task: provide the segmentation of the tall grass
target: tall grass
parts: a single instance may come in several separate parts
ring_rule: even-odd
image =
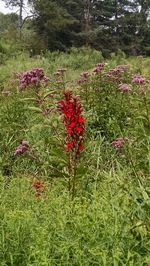
[[[89,49],[73,49],[67,54],[57,52],[30,58],[30,56],[23,53],[7,59],[0,67],[0,121],[1,125],[0,140],[0,266],[80,266],[96,265],[109,266],[150,266],[150,197],[149,178],[150,168],[149,107],[150,103],[149,92],[149,83],[146,83],[144,92],[131,82],[135,73],[144,75],[148,80],[150,58],[127,58],[120,52],[109,60],[105,61],[105,73],[98,76],[92,74],[86,82],[79,85],[77,81],[87,75],[86,70],[91,74],[96,64],[104,62],[100,52]],[[85,151],[81,154],[76,176],[76,191],[74,199],[70,198],[68,191],[67,153],[64,148],[65,135],[62,118],[57,109],[58,103],[63,97],[64,87],[73,91],[76,95],[80,95],[86,121]],[[47,87],[43,86],[36,88],[30,87],[24,91],[20,91],[19,84],[15,81],[13,72],[20,72],[30,70],[36,67],[42,67],[50,78],[50,82]],[[120,82],[109,80],[106,75],[112,67],[126,64],[130,65],[121,82],[131,85],[133,93],[123,94],[119,88]],[[29,144],[29,152],[15,157],[15,149],[22,140],[27,140]],[[44,190],[37,198],[34,183],[37,178],[44,184]],[[124,147],[117,150],[111,143],[119,137],[126,141]],[[58,68],[67,68],[66,74],[59,82],[54,74]],[[47,116],[42,112],[53,106],[56,112],[50,112]],[[49,99],[44,96],[50,94]],[[45,102],[40,103],[44,98]]]

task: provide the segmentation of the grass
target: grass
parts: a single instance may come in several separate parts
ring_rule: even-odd
[[[2,236],[1,249],[1,265],[149,265],[149,231],[147,218],[149,215],[149,200],[144,199],[142,193],[139,188],[134,188],[135,182],[129,178],[128,173],[123,172],[115,174],[112,170],[110,173],[100,173],[98,179],[90,184],[90,191],[78,196],[74,202],[70,202],[66,188],[62,182],[56,181],[49,186],[45,195],[42,199],[36,200],[31,187],[31,179],[24,177],[16,178],[14,177],[9,186],[4,187],[5,180],[1,179],[1,232]]]
[[[150,266],[150,189],[149,184],[150,180],[149,153],[149,126],[144,102],[142,96],[135,87],[134,93],[123,98],[121,93],[116,94],[116,84],[106,80],[94,80],[92,84],[88,84],[88,98],[86,94],[86,87],[80,87],[70,81],[78,79],[81,72],[87,70],[92,71],[95,64],[103,61],[100,53],[93,50],[79,49],[72,49],[70,55],[56,52],[34,58],[30,58],[27,54],[20,54],[7,60],[0,68],[0,87],[2,91],[10,90],[12,94],[6,98],[2,93],[0,99],[0,118],[1,122],[0,143],[1,152],[0,157],[0,266],[97,266]],[[30,89],[22,93],[17,92],[16,86],[12,81],[13,73],[31,69],[35,67],[43,67],[46,73],[53,80],[53,73],[59,68],[64,67],[69,69],[66,74],[67,86],[71,87],[80,96],[85,109],[84,113],[87,119],[86,128],[86,150],[82,155],[76,182],[76,196],[71,200],[68,191],[68,180],[53,171],[53,167],[65,174],[67,170],[65,153],[61,150],[54,127],[58,128],[60,138],[64,138],[62,120],[55,114],[45,118],[30,108],[34,106],[34,101],[27,101],[26,98],[36,97],[34,91]],[[111,68],[117,65],[130,64],[130,71],[124,79],[128,83],[134,73],[143,73],[148,79],[150,58],[127,58],[122,54],[112,55],[111,60],[107,60],[106,68]],[[13,154],[22,139],[27,139],[31,146],[32,156],[22,155],[15,160]],[[112,147],[111,142],[120,135],[126,136],[131,140],[123,151],[117,151]],[[41,197],[36,197],[33,182],[34,178],[44,179],[46,187]],[[57,89],[54,80],[46,90],[56,92],[56,101],[62,98],[62,90]],[[149,107],[149,95],[146,91],[146,102]],[[104,88],[106,92],[97,92],[97,88]],[[51,98],[47,104],[53,105]],[[46,89],[42,87],[40,94]]]

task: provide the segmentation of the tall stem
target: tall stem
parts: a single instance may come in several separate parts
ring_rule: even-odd
[[[143,96],[144,102],[146,113],[148,123],[148,127],[150,127],[150,118],[149,111],[147,103],[146,96],[145,95]]]

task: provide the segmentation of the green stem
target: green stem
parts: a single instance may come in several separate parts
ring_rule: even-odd
[[[149,111],[146,98],[144,94],[144,97],[143,98],[145,107],[146,113],[148,124],[149,128],[150,126],[150,118]]]

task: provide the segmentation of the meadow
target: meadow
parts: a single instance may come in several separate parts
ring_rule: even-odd
[[[0,67],[0,222],[0,266],[97,266],[150,266],[150,261],[150,99],[150,58],[141,56],[128,58],[120,51],[116,54],[112,54],[110,59],[105,60],[100,52],[87,48],[72,48],[70,53],[55,52],[33,57],[24,52],[18,53],[2,61]]]

